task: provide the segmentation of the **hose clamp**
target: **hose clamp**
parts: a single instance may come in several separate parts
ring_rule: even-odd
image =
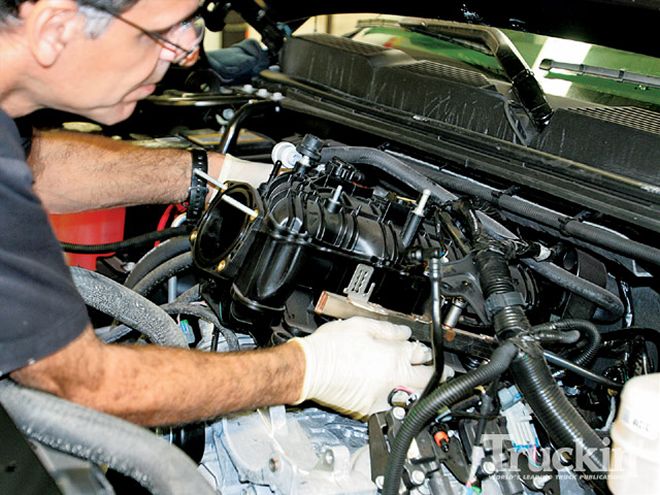
[[[524,306],[525,302],[520,292],[515,291],[499,294],[493,294],[488,297],[485,302],[485,308],[490,317],[492,317],[502,309],[512,306]]]

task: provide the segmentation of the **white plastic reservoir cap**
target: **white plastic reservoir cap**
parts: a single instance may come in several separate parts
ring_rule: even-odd
[[[612,426],[611,436],[613,442],[611,452],[608,481],[609,488],[615,495],[634,494],[660,494],[660,372],[633,378],[627,382],[623,389],[618,415]]]

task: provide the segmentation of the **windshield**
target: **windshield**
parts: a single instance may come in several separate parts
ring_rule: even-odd
[[[544,92],[549,95],[571,98],[600,104],[617,105],[633,104],[656,109],[660,106],[660,88],[652,83],[660,81],[660,59],[576,41],[555,38],[511,30],[501,30],[511,41],[534,73]],[[455,37],[438,36],[431,25],[420,24],[416,28],[410,19],[401,18],[395,19],[380,18],[360,21],[358,31],[352,34],[352,38],[358,41],[399,49],[416,58],[450,61],[478,68],[496,78],[505,76],[498,61],[481,46],[472,46]],[[626,73],[646,76],[647,84],[639,84],[638,79],[625,77]],[[588,70],[580,71],[579,65],[610,71],[598,71],[597,75]],[[604,77],[602,73],[610,74],[614,71],[623,77]],[[573,67],[569,71],[562,67]]]

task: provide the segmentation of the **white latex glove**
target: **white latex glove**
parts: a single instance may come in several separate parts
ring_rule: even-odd
[[[418,342],[408,342],[411,332],[409,327],[361,317],[355,317],[324,324],[309,337],[293,339],[303,348],[306,361],[304,385],[299,402],[311,399],[357,418],[361,418],[388,408],[387,397],[396,386],[404,386],[420,392],[431,378],[433,371],[431,366],[421,365],[431,360],[431,349]]]
[[[218,178],[219,182],[224,183],[228,181],[247,183],[256,188],[262,183],[266,181],[269,177],[273,168],[272,164],[248,161],[235,157],[230,154],[225,154]]]

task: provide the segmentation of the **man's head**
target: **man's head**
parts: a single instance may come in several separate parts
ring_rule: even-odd
[[[80,114],[105,123],[112,123],[128,118],[138,100],[149,95],[173,61],[194,59],[202,25],[199,21],[191,24],[190,19],[197,9],[200,0],[0,0],[0,63],[4,66],[0,78],[0,106],[16,116],[45,106]]]
[[[98,8],[102,10],[109,10],[114,12],[121,13],[135,4],[138,0],[80,0],[77,2],[81,5]],[[0,0],[0,22],[5,20],[11,17],[15,17],[18,13],[18,8],[20,4],[31,0]]]

